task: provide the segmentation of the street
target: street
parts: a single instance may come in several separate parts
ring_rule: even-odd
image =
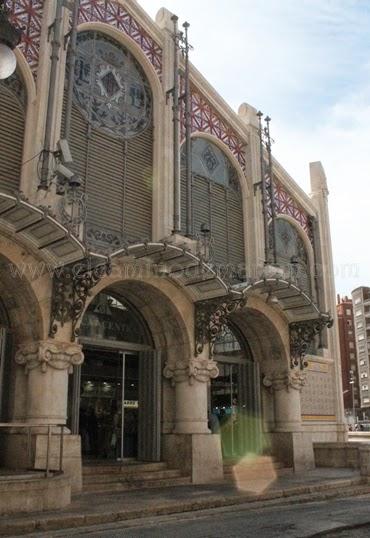
[[[50,538],[62,536],[75,537],[88,536],[92,538],[113,538],[117,537],[132,538],[173,538],[235,538],[244,537],[275,538],[306,538],[316,536],[330,536],[344,538],[360,538],[370,536],[370,495],[358,496],[334,500],[282,506],[274,506],[254,509],[249,505],[210,510],[152,518],[146,518],[113,524],[102,525],[75,530],[71,529],[45,533],[35,533],[28,536],[46,537]],[[360,528],[340,531],[345,527],[356,525]]]

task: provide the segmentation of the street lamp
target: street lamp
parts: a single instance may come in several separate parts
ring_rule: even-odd
[[[354,423],[356,423],[355,410],[355,403],[354,390],[355,378],[354,373],[351,369],[350,371],[350,377],[349,384],[352,385],[352,403],[353,413]]]
[[[8,19],[8,11],[5,6],[5,2],[2,2],[0,6],[0,79],[5,79],[11,76],[14,72],[16,68],[16,57],[13,51],[20,41],[21,37],[21,31],[13,26]]]

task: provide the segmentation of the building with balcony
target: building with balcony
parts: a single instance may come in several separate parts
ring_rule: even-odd
[[[355,419],[360,409],[359,374],[356,345],[355,326],[353,311],[353,303],[351,299],[346,296],[341,298],[339,294],[337,297],[337,306],[338,326],[340,343],[342,382],[344,407],[346,416]]]
[[[354,313],[354,325],[356,340],[356,345],[358,368],[360,403],[362,408],[366,408],[370,407],[369,377],[370,375],[369,365],[370,351],[370,287],[359,287],[352,291],[352,297]]]
[[[134,0],[81,1],[75,19],[64,2],[7,0],[13,22],[24,29],[22,42],[16,51],[17,72],[0,83],[0,229],[1,423],[11,425],[2,429],[1,467],[43,467],[50,449],[50,471],[60,463],[74,490],[82,489],[81,469],[93,460],[164,463],[197,484],[222,479],[224,458],[240,458],[248,452],[269,454],[295,471],[314,467],[313,442],[344,440],[345,434],[326,176],[320,162],[310,163],[311,194],[305,193],[269,151],[256,108],[243,102],[236,113],[191,64],[188,79],[183,56],[174,46],[174,21],[167,9],[160,9],[154,22]],[[189,80],[188,111],[180,98],[178,117],[174,117],[177,82],[180,96]],[[58,460],[61,424],[64,428],[62,462]]]

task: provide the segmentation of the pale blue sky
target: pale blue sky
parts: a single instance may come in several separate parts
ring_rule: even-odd
[[[329,183],[331,221],[337,292],[344,294],[361,285],[370,285],[370,136],[370,0],[240,0],[139,0],[139,4],[154,18],[160,7],[165,7],[179,16],[181,23],[187,20],[190,24],[190,39],[194,49],[190,58],[194,64],[236,111],[241,102],[249,103],[272,117],[273,153],[304,190],[309,191],[308,162],[321,160],[325,168]]]

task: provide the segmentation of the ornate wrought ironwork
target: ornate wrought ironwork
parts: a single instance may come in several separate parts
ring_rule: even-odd
[[[309,347],[311,345],[315,338],[325,327],[330,328],[333,324],[333,320],[329,314],[326,314],[317,319],[302,321],[298,322],[294,322],[289,325],[290,339],[290,366],[292,369],[298,367],[302,370],[307,367],[308,364],[305,358]]]
[[[204,346],[208,343],[210,346],[210,355],[212,358],[214,344],[217,338],[220,334],[227,326],[229,316],[245,306],[247,298],[233,299],[229,297],[222,297],[220,298],[212,299],[205,301],[195,303],[195,355],[197,356],[202,353]]]
[[[62,224],[70,230],[74,235],[79,236],[81,223],[82,225],[86,219],[86,194],[81,189],[75,188],[69,188],[60,201],[60,211]]]
[[[77,264],[56,269],[53,276],[53,286],[49,336],[54,337],[58,330],[58,323],[63,327],[65,323],[71,321],[71,341],[74,341],[78,334],[77,325],[85,307],[86,301],[91,291],[102,278],[111,272],[111,264],[109,262],[91,267],[90,260],[85,260]]]

